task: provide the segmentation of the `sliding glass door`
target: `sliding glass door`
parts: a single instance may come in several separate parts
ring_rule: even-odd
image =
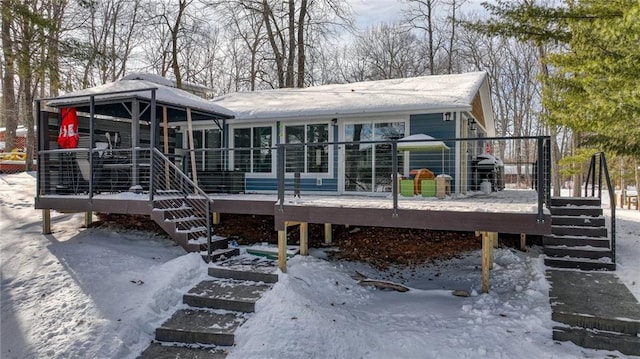
[[[348,123],[344,125],[344,141],[353,143],[344,145],[344,171],[343,182],[345,192],[390,192],[392,180],[392,160],[391,143],[384,141],[396,140],[405,136],[405,121],[395,122],[370,122]],[[398,153],[397,161],[399,170],[403,168],[403,158],[402,153]],[[375,143],[371,141],[383,141]]]

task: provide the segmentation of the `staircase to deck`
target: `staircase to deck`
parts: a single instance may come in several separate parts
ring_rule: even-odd
[[[211,205],[212,199],[165,156],[159,151],[154,148],[150,179],[150,188],[152,192],[153,208],[151,212],[151,218],[171,237],[188,252],[199,252],[206,261],[214,261],[226,259],[239,254],[239,248],[229,247],[229,242],[226,238],[215,235],[213,227]]]
[[[581,198],[557,197],[551,199],[550,203],[552,234],[543,238],[545,261],[545,265],[557,268],[572,268],[586,270],[615,270],[615,264],[612,260],[612,246],[605,223],[600,198]]]

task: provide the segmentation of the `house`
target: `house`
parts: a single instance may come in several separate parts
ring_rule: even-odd
[[[452,195],[467,193],[471,185],[470,167],[474,157],[484,150],[484,142],[457,142],[452,139],[493,137],[495,133],[490,93],[486,72],[473,72],[464,74],[421,77],[320,86],[300,89],[284,89],[233,93],[214,99],[212,103],[230,109],[235,117],[228,120],[224,129],[203,122],[193,128],[197,149],[228,148],[227,156],[205,155],[198,164],[198,171],[223,167],[228,171],[243,172],[245,182],[244,193],[268,193],[277,191],[276,160],[271,149],[280,144],[307,144],[301,148],[289,147],[285,165],[288,178],[292,178],[296,172],[300,174],[300,188],[302,192],[333,194],[373,194],[391,191],[391,171],[392,149],[388,141],[396,141],[411,135],[422,134],[438,139],[447,139],[445,148],[439,148],[430,157],[422,151],[403,152],[399,155],[398,171],[408,177],[414,169],[427,168],[435,174],[444,174],[452,177]],[[182,143],[189,143],[186,121],[174,123],[181,129]],[[224,157],[225,165],[220,164]]]
[[[87,213],[100,212],[148,215],[188,251],[199,251],[210,260],[238,253],[213,235],[221,212],[273,216],[279,236],[280,268],[286,270],[287,227],[300,225],[300,253],[307,254],[307,223],[324,223],[326,240],[331,241],[331,225],[353,225],[483,232],[483,255],[489,256],[496,233],[550,234],[550,216],[546,208],[549,190],[549,138],[545,137],[508,139],[494,137],[494,123],[487,77],[482,71],[464,74],[423,77],[230,94],[210,101],[173,87],[171,83],[146,74],[133,74],[119,81],[36,102],[38,133],[38,171],[36,207],[43,210],[43,232],[51,233],[50,210],[82,211]],[[487,152],[509,153],[518,148],[531,150],[517,156],[537,165],[536,190],[497,196],[490,208],[478,208],[466,200],[486,181],[494,181],[493,189],[498,189],[495,167],[485,165]],[[68,146],[64,136],[74,136]],[[526,140],[527,146],[513,144]],[[434,188],[441,198],[433,198]]]

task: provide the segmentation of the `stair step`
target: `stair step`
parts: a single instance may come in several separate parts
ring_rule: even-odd
[[[233,257],[238,256],[240,252],[239,248],[232,247],[228,248],[217,249],[212,252],[211,261],[216,262],[223,261]],[[202,257],[206,262],[208,259],[208,253],[205,248],[200,252]]]
[[[585,227],[567,226],[553,225],[551,230],[552,234],[559,235],[583,236],[594,237],[607,237],[607,229],[603,227]]]
[[[232,280],[228,279],[224,280],[209,280],[201,282],[184,295],[183,302],[188,305],[194,307],[204,307],[243,312],[255,312],[255,302],[261,298],[264,293],[271,288],[272,285],[256,282]]]
[[[550,205],[555,207],[564,206],[600,206],[601,202],[600,198],[596,197],[551,197],[550,201]]]
[[[190,228],[195,227],[200,227],[206,224],[206,218],[195,216],[189,216],[185,217],[179,217],[172,219],[166,219],[165,221],[175,224],[176,228],[181,230]]]
[[[585,348],[601,350],[619,351],[624,354],[640,356],[640,337],[630,335],[607,332],[574,327],[553,327],[553,339],[557,341],[568,341]]]
[[[196,347],[173,345],[164,345],[160,343],[153,343],[136,359],[173,359],[177,358],[190,359],[223,359],[227,357],[227,352],[218,348]]]
[[[234,345],[235,338],[234,335],[235,330],[246,320],[240,313],[227,312],[221,313],[207,310],[195,309],[183,309],[176,311],[172,317],[156,329],[155,339],[159,341],[189,343],[197,343],[228,346]]]
[[[599,206],[571,206],[557,207],[551,206],[550,209],[552,216],[587,216],[598,217],[602,216],[602,208]]]
[[[629,290],[617,277],[613,272],[590,272],[547,269],[546,276],[550,284],[549,294],[552,312],[552,319],[557,322],[565,324],[569,326],[635,335],[640,334],[640,304]]]
[[[544,264],[547,266],[557,268],[575,269],[588,270],[604,270],[613,271],[616,267],[615,263],[607,262],[602,261],[602,257],[600,260],[587,258],[565,257],[546,257],[544,260]]]
[[[562,216],[552,216],[552,225],[569,226],[577,226],[592,227],[605,226],[605,218],[602,216],[598,217],[586,216]]]
[[[274,272],[273,273],[236,269],[227,268],[219,266],[213,266],[208,269],[208,274],[213,277],[252,281],[268,283],[276,283],[278,280],[278,274]]]
[[[555,246],[559,245],[572,246],[590,246],[595,247],[610,248],[610,242],[608,238],[602,237],[594,237],[568,236],[548,235],[543,237],[543,244],[546,246],[550,245]]]
[[[211,241],[211,249],[215,251],[219,249],[227,249],[229,244],[229,240],[225,237],[218,236],[214,235]],[[206,237],[199,237],[196,239],[192,239],[188,241],[189,244],[193,244],[203,246],[209,245],[207,240]]]
[[[603,258],[611,258],[611,252],[609,248],[598,247],[582,246],[573,247],[563,246],[545,246],[543,249],[543,253],[551,257],[562,257],[569,256],[567,257],[586,258],[594,259]]]

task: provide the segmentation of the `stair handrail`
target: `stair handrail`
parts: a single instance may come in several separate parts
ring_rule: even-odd
[[[156,148],[152,148],[154,163],[152,164],[152,168],[156,166],[155,162],[158,161],[160,166],[168,166],[177,177],[180,182],[180,188],[174,188],[181,193],[185,200],[191,195],[195,195],[203,197],[205,199],[206,205],[204,208],[206,215],[207,251],[207,261],[211,263],[212,257],[212,231],[211,227],[212,213],[211,205],[213,201],[210,196],[195,183],[177,166],[164,154]],[[152,187],[149,192],[150,199],[152,202],[155,198],[159,182],[160,184],[164,180],[165,172],[157,170],[152,172],[151,179]],[[185,190],[185,186],[191,188],[195,193]]]
[[[606,182],[607,190],[609,195],[611,223],[611,260],[614,265],[616,262],[616,218],[615,214],[616,210],[615,197],[615,192],[611,180],[606,159],[605,153],[601,151],[592,155],[590,160],[590,164],[585,183],[585,197],[587,197],[589,193],[589,185],[591,185],[591,196],[595,198],[595,188],[597,182],[598,190],[598,198],[602,199],[602,187],[603,177]],[[598,174],[598,178],[596,181],[596,170]]]

